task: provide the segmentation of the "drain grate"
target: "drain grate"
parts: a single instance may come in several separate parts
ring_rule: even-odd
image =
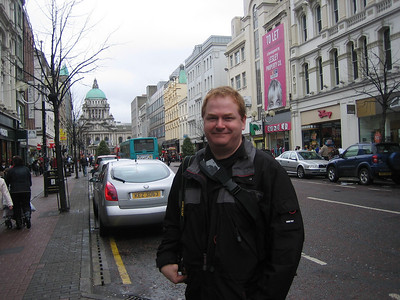
[[[151,300],[151,299],[138,296],[134,295],[129,295],[124,299],[129,300]]]
[[[92,259],[93,273],[93,277],[94,285],[99,285],[103,286],[107,284],[111,283],[107,262],[104,255],[103,256],[103,252],[104,246],[103,248],[102,240],[100,239],[98,234],[95,234],[95,240],[92,244]]]

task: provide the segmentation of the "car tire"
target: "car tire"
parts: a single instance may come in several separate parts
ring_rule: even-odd
[[[358,173],[359,183],[362,185],[368,185],[372,183],[372,178],[370,172],[367,168],[361,168]]]
[[[328,179],[332,182],[337,182],[338,180],[337,171],[336,173],[336,168],[334,166],[330,166],[329,168],[328,166],[327,173]]]
[[[392,180],[395,184],[400,185],[400,174],[393,174],[391,178],[392,178]]]
[[[395,152],[391,154],[388,159],[388,163],[391,169],[396,171],[400,171],[400,152]]]
[[[106,237],[108,234],[108,229],[103,223],[101,220],[101,218],[98,218],[99,228],[99,235],[102,237]]]
[[[297,177],[301,179],[305,178],[305,172],[303,167],[299,166],[297,169]]]

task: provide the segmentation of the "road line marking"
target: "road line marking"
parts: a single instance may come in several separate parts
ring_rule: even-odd
[[[364,206],[354,204],[346,203],[330,200],[318,198],[312,197],[307,197],[308,199],[320,201],[332,203],[339,204],[356,207],[361,208],[378,211],[383,212],[384,212],[395,214],[399,214],[400,216],[400,212],[396,211],[392,211],[383,209],[376,208]]]
[[[303,253],[301,254],[302,256],[303,257],[320,265],[327,265],[327,263],[320,260],[307,255]]]
[[[118,268],[119,273],[122,280],[123,284],[131,284],[131,281],[129,276],[123,263],[122,259],[120,255],[116,244],[114,239],[112,238],[110,238],[110,243],[113,255]]]
[[[392,299],[400,300],[400,295],[398,294],[393,293],[389,294],[389,297],[394,298]]]
[[[385,189],[373,188],[369,188],[369,190],[377,191],[392,192],[392,190]]]

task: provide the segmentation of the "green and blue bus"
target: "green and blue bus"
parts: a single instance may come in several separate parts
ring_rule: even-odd
[[[157,138],[153,137],[141,137],[139,138],[132,138],[125,141],[120,144],[120,149],[119,155],[121,158],[136,159],[159,159],[158,147],[158,143]]]

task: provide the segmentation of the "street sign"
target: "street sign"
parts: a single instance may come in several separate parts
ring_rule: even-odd
[[[41,150],[41,144],[37,144],[36,148],[37,150]]]

